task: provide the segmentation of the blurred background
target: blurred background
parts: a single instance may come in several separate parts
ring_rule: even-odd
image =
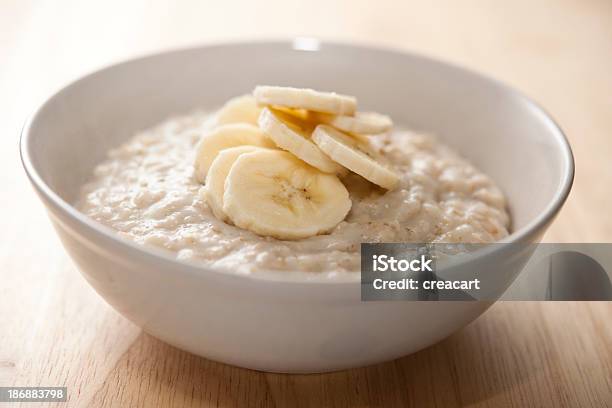
[[[556,119],[570,140],[577,164],[573,193],[545,239],[557,242],[612,242],[612,163],[612,0],[420,1],[400,0],[218,1],[130,1],[0,0],[0,319],[0,385],[66,385],[90,406],[112,405],[109,401],[119,397],[124,407],[154,403],[169,406],[173,395],[187,400],[196,393],[219,405],[234,405],[237,400],[286,403],[292,398],[318,406],[343,403],[421,406],[435,400],[442,406],[457,406],[467,402],[493,406],[525,405],[526,400],[537,406],[603,406],[612,400],[611,329],[603,323],[610,320],[610,304],[498,304],[479,321],[440,345],[395,363],[330,376],[286,377],[237,370],[190,356],[147,336],[109,308],[84,282],[64,253],[21,168],[18,155],[18,135],[25,118],[47,95],[79,76],[124,59],[168,49],[228,41],[314,36],[325,39],[385,46],[422,53],[474,69],[511,84],[539,102]],[[143,383],[150,387],[151,396],[137,393]]]

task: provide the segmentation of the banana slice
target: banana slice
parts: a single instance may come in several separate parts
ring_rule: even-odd
[[[253,94],[258,104],[263,105],[274,105],[292,108],[297,108],[339,115],[352,115],[356,109],[357,101],[355,97],[328,92],[322,92],[311,89],[274,86],[257,86],[254,91]]]
[[[334,160],[373,183],[389,190],[395,188],[399,181],[398,175],[374,159],[379,155],[371,149],[369,145],[347,135],[327,125],[318,125],[313,133],[312,137],[316,144],[330,157]]]
[[[261,111],[261,107],[257,105],[255,99],[252,95],[248,94],[230,99],[218,112],[216,120],[219,125],[234,123],[247,123],[257,125],[257,120]]]
[[[334,127],[339,130],[353,134],[363,135],[366,134],[379,134],[387,131],[391,129],[393,125],[392,119],[388,116],[374,112],[356,112],[354,116],[340,115],[332,115],[317,113],[313,113],[313,119],[317,121]]]
[[[266,107],[262,111],[258,121],[260,127],[277,146],[292,153],[299,158],[311,165],[324,172],[331,173],[340,173],[344,169],[324,154],[311,140],[311,135],[314,128],[314,124],[297,116],[272,108]]]
[[[288,152],[277,150],[262,150],[240,155],[233,165],[226,179],[223,210],[236,226],[249,230],[257,234],[282,239],[300,239],[328,232],[344,219],[351,207],[351,202],[347,189],[335,175],[323,173],[300,160]]]
[[[228,174],[232,166],[239,156],[245,153],[250,153],[265,148],[245,145],[221,150],[215,158],[207,172],[205,186],[199,191],[205,200],[215,216],[222,221],[226,221],[228,217],[223,211],[223,205],[224,185]]]
[[[275,147],[274,143],[257,127],[253,125],[241,123],[235,124],[228,124],[220,126],[214,129],[209,133],[204,135],[200,141],[197,150],[195,164],[195,177],[201,183],[205,182],[206,177],[209,167],[219,152],[224,149],[244,145],[249,145],[273,148]]]

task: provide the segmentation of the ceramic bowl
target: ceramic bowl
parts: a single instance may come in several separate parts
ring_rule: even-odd
[[[507,242],[533,242],[539,239],[566,199],[573,179],[573,158],[566,139],[550,117],[530,100],[501,83],[465,69],[417,55],[392,50],[321,42],[310,38],[289,41],[225,44],[167,52],[128,61],[89,74],[49,97],[27,122],[22,135],[21,153],[24,166],[67,251],[89,283],[112,307],[150,334],[177,347],[216,361],[259,370],[281,372],[320,372],[366,365],[397,358],[436,343],[482,314],[492,302],[361,302],[359,278],[353,281],[291,280],[279,275],[276,279],[239,276],[175,260],[171,254],[146,248],[126,240],[74,209],[79,189],[109,149],[127,140],[135,132],[151,126],[172,115],[199,108],[214,109],[233,96],[249,92],[258,83],[324,89],[358,96],[361,108],[385,112],[403,126],[434,133],[498,182],[508,198],[514,230]],[[526,259],[511,262],[509,285]],[[498,263],[504,255],[494,251],[479,261]]]

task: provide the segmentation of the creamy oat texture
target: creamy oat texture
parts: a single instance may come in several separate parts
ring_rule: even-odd
[[[118,231],[123,236],[144,245],[162,248],[174,252],[179,259],[196,262],[242,274],[287,271],[317,272],[331,277],[360,270],[360,242],[494,242],[508,235],[509,221],[504,195],[489,178],[432,136],[399,130],[371,138],[373,144],[389,161],[401,176],[400,187],[387,193],[354,174],[343,179],[351,194],[352,208],[345,220],[329,233],[296,241],[282,241],[261,236],[225,223],[216,218],[198,193],[201,186],[193,177],[193,165],[197,142],[205,130],[215,123],[209,114],[195,113],[190,115],[173,118],[154,128],[139,133],[123,145],[109,152],[108,159],[96,167],[90,182],[83,187],[78,206],[85,214]]]

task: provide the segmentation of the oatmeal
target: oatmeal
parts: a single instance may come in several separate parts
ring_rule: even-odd
[[[261,271],[307,271],[333,274],[360,270],[360,242],[464,242],[483,243],[497,241],[508,235],[509,219],[503,194],[492,180],[434,137],[406,130],[395,130],[370,138],[372,148],[386,160],[399,179],[394,189],[386,190],[351,172],[342,175],[341,180],[350,194],[351,207],[346,217],[326,233],[295,240],[283,240],[257,234],[223,221],[215,216],[201,194],[202,185],[194,175],[194,158],[201,135],[215,125],[211,116],[205,113],[195,113],[173,118],[153,128],[142,132],[109,153],[108,159],[96,167],[90,182],[83,187],[78,208],[92,218],[118,231],[120,235],[144,245],[158,247],[175,253],[177,258],[245,274]]]

